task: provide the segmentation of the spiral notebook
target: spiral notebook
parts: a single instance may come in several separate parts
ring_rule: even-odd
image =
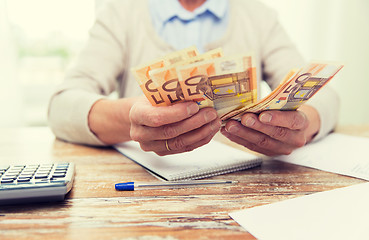
[[[152,152],[144,152],[140,147],[138,143],[132,141],[119,144],[114,146],[118,151],[127,157],[159,177],[165,180],[172,181],[198,179],[224,174],[247,169],[261,165],[262,157],[237,149],[215,140],[213,140],[208,144],[189,152],[161,157]]]

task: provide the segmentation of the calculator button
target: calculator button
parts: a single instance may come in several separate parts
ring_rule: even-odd
[[[54,166],[52,165],[47,164],[43,165],[40,165],[39,168],[51,168]]]
[[[69,166],[69,163],[58,163],[57,166]]]
[[[22,169],[26,166],[13,166],[9,169]]]
[[[17,179],[17,182],[30,182],[30,179],[32,178],[21,178]]]
[[[22,174],[17,177],[19,178],[30,178],[34,175],[32,174]]]
[[[38,169],[37,167],[27,167],[23,169],[23,171],[27,171],[30,170],[34,171]]]
[[[50,168],[40,168],[39,167],[38,172],[43,171],[49,171],[52,169]]]
[[[12,176],[10,177],[15,176],[19,175],[18,174],[10,173],[6,172],[6,173],[2,175],[7,176]]]
[[[69,166],[69,164],[66,164],[60,163],[56,165],[57,167],[62,166]]]
[[[3,179],[2,178],[1,183],[13,183],[14,181],[14,179]]]
[[[32,164],[30,165],[25,166],[27,167],[37,168],[41,165],[36,164]]]
[[[1,178],[4,179],[15,179],[18,177],[15,175],[5,175]]]
[[[53,174],[52,177],[54,178],[58,178],[65,177],[65,174]]]
[[[34,183],[37,184],[43,183],[47,183],[50,181],[47,179],[38,179],[40,180],[35,180]]]
[[[13,166],[8,169],[9,170],[21,170],[25,168],[23,167],[21,167]]]
[[[53,168],[39,168],[36,170],[41,171],[49,171]]]
[[[50,167],[50,168],[55,164],[41,164],[40,167]]]
[[[56,167],[55,170],[66,170],[70,167],[66,166],[68,167]]]
[[[66,181],[57,178],[55,179],[51,178],[50,181],[50,182],[55,183],[63,183]]]
[[[35,179],[41,179],[46,178],[49,176],[47,175],[35,175]]]

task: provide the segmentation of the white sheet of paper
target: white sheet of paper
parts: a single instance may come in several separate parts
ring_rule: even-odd
[[[318,169],[326,171],[355,177],[367,180],[369,180],[369,138],[352,136],[336,133],[332,133],[319,141],[311,143],[294,151],[290,155],[277,157],[277,159],[282,161]]]
[[[348,187],[318,193],[253,208],[231,213],[229,215],[243,227],[258,239],[269,240],[277,240],[281,239],[286,240],[310,240],[345,239],[343,240],[369,239],[369,182]]]

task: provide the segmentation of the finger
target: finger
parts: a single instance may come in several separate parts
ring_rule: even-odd
[[[221,125],[220,119],[217,119],[212,122],[192,131],[171,139],[167,140],[168,146],[171,151],[175,153],[178,152],[184,152],[199,146],[199,142],[202,143],[201,146],[207,142],[203,139],[208,139],[210,136],[210,140],[219,130]],[[158,153],[168,151],[166,147],[165,140],[158,141],[140,142],[141,148],[145,151],[153,151]]]
[[[254,151],[268,156],[272,156],[279,155],[267,149],[263,149],[252,143],[244,139],[232,134],[228,133],[225,129],[226,128],[222,128],[221,131],[222,134],[230,140],[249,149],[249,150]]]
[[[195,149],[200,147],[209,143],[213,137],[214,137],[215,133],[214,134],[206,136],[205,138],[191,145],[186,146],[184,149],[178,150],[173,150],[169,151],[165,150],[166,151],[162,151],[154,152],[160,156],[175,154],[180,153],[192,151]]]
[[[241,121],[242,125],[255,130],[287,144],[292,145],[298,147],[304,146],[306,143],[306,138],[304,132],[300,130],[292,130],[288,128],[284,127],[275,126],[262,123],[259,120],[255,114],[246,114],[242,116]]]
[[[165,125],[157,127],[148,127],[148,126],[132,124],[130,130],[130,135],[132,140],[139,141],[143,141],[162,140],[174,138],[185,133],[201,127],[217,119],[220,120],[217,116],[216,110],[212,108],[202,108],[198,113],[191,117],[179,122]]]
[[[233,135],[245,140],[246,142],[254,144],[256,149],[263,149],[272,152],[282,154],[290,154],[295,147],[283,142],[277,140],[272,138],[265,134],[243,126],[237,121],[231,121],[226,124],[225,129],[229,134]]]
[[[196,103],[192,102],[188,102],[178,103],[170,106],[160,107],[156,107],[147,102],[138,102],[131,107],[130,114],[130,121],[136,124],[140,125],[144,125],[154,127],[162,126],[166,124],[169,124],[174,122],[178,122],[185,119],[190,117],[199,111],[199,107]]]
[[[260,122],[264,123],[269,125],[282,127],[294,130],[297,130],[306,128],[308,123],[307,118],[303,112],[299,111],[285,111],[272,110],[268,111],[265,111],[260,114],[259,117]]]

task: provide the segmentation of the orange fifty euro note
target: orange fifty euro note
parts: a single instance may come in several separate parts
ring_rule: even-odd
[[[305,67],[296,72],[297,71],[292,71],[293,74],[288,74],[288,79],[281,84],[281,85],[265,98],[254,104],[229,113],[221,118],[225,121],[231,118],[238,121],[244,113],[248,112],[259,113],[266,110],[295,110],[301,106],[320,90],[325,85],[343,68],[343,64],[333,63],[320,63],[312,62]]]
[[[183,49],[179,51],[171,53],[161,58],[149,63],[133,68],[132,72],[139,85],[146,97],[150,102],[154,106],[166,106],[168,105],[163,99],[158,89],[159,86],[155,84],[152,80],[149,74],[150,70],[162,68],[179,62],[187,60],[194,57],[198,55],[198,50],[194,47],[188,47],[190,48]]]
[[[214,58],[218,58],[222,56],[222,50],[218,48],[205,53],[171,65],[167,67],[151,70],[149,74],[152,80],[156,85],[158,90],[164,101],[168,106],[175,103],[184,101],[182,90],[179,83],[176,69],[178,66],[187,65],[196,62],[204,61],[205,60]]]
[[[153,106],[165,106],[167,105],[162,98],[162,97],[159,92],[156,85],[151,79],[149,75],[149,71],[153,69],[161,68],[164,66],[164,62],[160,59],[159,61],[144,65],[136,68],[132,70],[133,74],[135,77],[147,99],[148,99]]]
[[[292,77],[288,84],[267,104],[261,109],[259,111],[276,109],[281,110],[295,110],[303,104],[308,100],[314,95],[336,75],[343,67],[343,65],[334,63],[313,63],[315,62],[309,64],[305,67],[298,73]]]

